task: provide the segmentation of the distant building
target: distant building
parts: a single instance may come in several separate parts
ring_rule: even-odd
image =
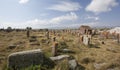
[[[91,34],[92,32],[92,28],[90,26],[82,25],[81,27],[80,25],[79,32],[82,34]]]

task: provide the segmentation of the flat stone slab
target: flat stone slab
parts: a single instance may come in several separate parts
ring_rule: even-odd
[[[72,50],[68,49],[63,49],[62,52],[69,53],[70,52],[74,52]]]
[[[60,56],[50,57],[50,59],[54,61],[58,61],[62,60],[66,58],[69,58],[71,56],[67,55],[58,55]]]
[[[16,69],[17,68],[18,69],[27,67],[33,65],[38,65],[42,64],[44,60],[44,56],[41,50],[39,49],[35,50],[31,50],[27,51],[17,52],[13,53],[8,56],[8,68],[11,68]]]
[[[114,48],[110,47],[109,47],[105,50],[110,51],[116,53],[117,53],[118,50]]]
[[[105,65],[107,64],[105,63],[101,63],[97,64],[99,63],[94,63],[95,70],[99,70]]]

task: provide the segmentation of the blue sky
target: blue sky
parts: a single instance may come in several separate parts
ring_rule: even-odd
[[[24,28],[28,27],[37,28],[67,28],[78,27],[81,25],[88,25],[93,27],[110,26],[120,26],[120,4],[120,0],[0,0],[0,28],[6,28],[10,26],[10,27],[15,28]]]

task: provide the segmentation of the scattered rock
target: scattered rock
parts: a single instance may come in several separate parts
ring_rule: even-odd
[[[120,70],[120,68],[116,68],[118,67],[114,68],[110,68],[106,70]]]
[[[105,44],[105,42],[103,41],[100,43]]]
[[[50,59],[54,61],[58,61],[62,60],[66,58],[69,58],[71,56],[67,55],[58,55],[60,56],[50,57]]]
[[[76,69],[78,65],[77,61],[74,59],[73,60],[69,60],[68,62],[69,70],[76,70]]]
[[[11,45],[6,48],[8,49],[14,49],[18,46],[15,45]]]

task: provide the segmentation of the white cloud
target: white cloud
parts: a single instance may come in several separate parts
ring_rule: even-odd
[[[93,27],[96,26],[100,25],[100,22],[87,22],[89,23],[84,23],[84,25],[88,25]]]
[[[115,1],[117,0],[92,0],[90,4],[86,7],[86,11],[90,11],[97,14],[104,12],[107,12],[112,10],[112,7],[114,7],[118,5],[119,4]]]
[[[64,12],[75,11],[79,10],[81,7],[79,3],[75,2],[62,1],[58,4],[56,4],[48,8],[48,9],[60,11]]]
[[[78,16],[74,13],[72,12],[68,14],[62,16],[56,17],[50,20],[50,23],[60,23],[64,21],[69,21],[70,20],[71,21],[79,19],[78,18]]]
[[[20,5],[21,4],[25,4],[29,2],[29,0],[19,0]]]
[[[2,27],[6,28],[8,27],[17,28],[24,28],[28,27],[37,28],[47,28],[45,27],[49,26],[49,24],[47,20],[37,19],[32,19],[34,20],[30,20],[22,22],[1,22],[1,24],[0,28],[4,28]]]
[[[6,28],[10,26],[10,27],[15,28],[24,28],[28,27],[37,28],[43,28],[56,27],[61,27],[67,24],[63,24],[66,22],[70,22],[76,20],[77,20],[78,16],[73,12],[71,12],[71,13],[56,17],[49,19],[35,19],[23,22],[14,23],[8,22],[0,22],[1,24],[0,28],[6,27],[4,28]]]
[[[91,20],[98,21],[100,18],[97,16],[92,16],[88,15],[84,18],[88,20],[90,19]]]

